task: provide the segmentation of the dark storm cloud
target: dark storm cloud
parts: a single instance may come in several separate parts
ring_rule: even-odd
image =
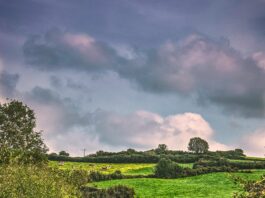
[[[0,92],[2,96],[7,97],[12,97],[16,89],[16,85],[17,85],[19,79],[19,75],[17,74],[11,74],[5,71],[1,72],[0,70]]]
[[[60,98],[59,94],[49,89],[47,89],[40,87],[35,87],[30,91],[32,92],[28,93],[29,98],[34,100],[35,101],[39,103],[48,105],[49,104],[53,104],[57,105],[61,103],[62,102]]]
[[[210,102],[220,105],[225,109],[237,114],[252,117],[258,117],[263,116],[265,87],[265,71],[262,67],[263,54],[259,54],[245,58],[236,50],[231,47],[228,39],[213,39],[207,36],[200,34],[192,34],[185,37],[177,42],[172,41],[168,41],[161,45],[160,47],[148,50],[132,49],[128,51],[130,58],[122,56],[116,50],[106,43],[102,44],[92,37],[86,34],[75,34],[56,30],[47,33],[43,39],[30,38],[24,45],[24,53],[26,59],[31,66],[45,70],[68,69],[75,71],[99,73],[110,71],[114,71],[122,77],[138,84],[141,89],[146,91],[158,93],[176,93],[187,96],[196,93],[200,104]]]
[[[96,40],[88,35],[84,34],[74,34],[60,31],[59,29],[53,29],[45,34],[43,37],[39,36],[33,36],[28,39],[24,44],[23,49],[26,60],[27,63],[35,66],[41,68],[39,69],[48,70],[64,69],[67,68],[80,69],[86,71],[94,71],[98,72],[103,71],[110,69],[114,65],[118,63],[119,59],[114,50],[104,43]]]

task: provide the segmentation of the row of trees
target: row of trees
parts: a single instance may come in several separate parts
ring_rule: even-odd
[[[195,138],[191,138],[188,145],[188,150],[197,154],[204,153],[208,152],[209,148],[208,142],[206,140],[202,139],[199,137],[193,137]],[[157,148],[155,149],[155,153],[158,154],[163,154],[167,153],[168,149],[167,145],[165,144],[159,144]]]

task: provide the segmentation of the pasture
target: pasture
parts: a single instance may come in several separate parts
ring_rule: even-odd
[[[199,198],[197,197],[206,198],[225,198],[232,197],[233,193],[240,190],[240,187],[234,183],[231,177],[230,173],[213,173],[209,174],[201,175],[197,176],[175,179],[162,179],[148,178],[132,179],[114,180],[98,182],[91,184],[100,188],[106,188],[115,185],[124,185],[135,188],[136,193],[137,197],[152,198],[175,197],[182,198],[180,197]],[[256,180],[260,178],[265,172],[265,170],[256,170],[251,173],[232,173],[234,175],[240,176],[247,179],[252,180]]]
[[[105,174],[109,174],[119,170],[125,175],[144,175],[153,174],[154,172],[154,168],[156,164],[134,163],[97,163],[77,162],[65,162],[62,164],[56,161],[50,161],[49,164],[52,167],[56,167],[60,169],[67,170],[78,169],[90,171],[98,171]],[[188,163],[184,164],[178,164],[184,167],[187,167],[192,168],[193,163]]]

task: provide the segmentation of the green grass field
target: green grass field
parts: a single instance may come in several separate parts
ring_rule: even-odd
[[[247,156],[246,159],[248,160],[261,161],[265,161],[265,158],[259,157],[251,157]]]
[[[200,197],[203,198],[225,198],[232,197],[233,193],[240,190],[240,188],[238,185],[234,184],[229,173],[212,173],[198,176],[176,179],[161,179],[147,178],[135,179],[113,180],[93,183],[96,187],[104,188],[120,184],[132,187],[135,189],[137,197],[144,198],[171,198],[175,197],[196,198]],[[264,173],[265,175],[265,170],[257,170],[252,173],[233,173],[234,175],[241,176],[247,179],[256,180],[260,178]]]
[[[116,171],[116,170],[120,170],[123,174],[128,175],[145,175],[152,174],[154,171],[155,164],[134,163],[127,164],[125,163],[96,163],[76,162],[64,162],[64,164],[63,165],[59,165],[59,163],[55,161],[51,161],[50,160],[49,165],[53,167],[57,167],[61,169],[69,169],[67,170],[76,169],[80,169],[90,171],[99,171],[106,174],[112,173]],[[189,163],[185,164],[179,164],[184,167],[188,167],[192,168],[193,163]]]
[[[76,162],[64,162],[64,164],[63,165],[59,165],[59,163],[55,161],[51,161],[50,160],[49,165],[53,167],[57,167],[61,169],[69,169],[67,170],[76,169],[80,169],[90,171],[99,171],[105,174],[109,174],[114,172],[117,170],[119,170],[124,174],[130,175],[141,174],[145,175],[153,173],[155,164],[131,163],[133,164],[111,163],[96,163]]]

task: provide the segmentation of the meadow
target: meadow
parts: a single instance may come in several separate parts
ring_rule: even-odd
[[[137,197],[144,198],[183,197],[196,198],[200,197],[207,198],[224,198],[232,197],[234,193],[240,190],[240,186],[233,182],[232,176],[238,176],[250,180],[258,180],[265,172],[265,170],[252,170],[252,173],[213,173],[184,178],[172,179],[145,178],[123,179],[112,180],[90,183],[86,185],[91,186],[101,188],[106,188],[117,185],[125,185],[134,188]],[[105,174],[109,174],[119,170],[125,175],[146,175],[153,174],[156,164],[132,163],[96,163],[74,162],[64,162],[61,166],[59,162],[53,161],[49,161],[50,166],[65,170],[77,170],[98,171]],[[192,168],[193,163],[179,164],[183,167],[187,167]],[[247,160],[230,160],[233,161],[252,161],[253,159]]]
[[[122,174],[127,175],[147,175],[152,174],[154,173],[154,169],[156,164],[150,163],[96,163],[76,162],[65,162],[62,164],[56,161],[50,161],[49,164],[52,167],[56,167],[60,169],[67,170],[73,170],[73,169],[77,170],[98,171],[105,174],[109,174],[114,172],[118,170],[120,170]],[[181,165],[179,166],[192,168],[193,163],[183,163],[178,165]]]
[[[265,170],[256,170],[251,173],[214,173],[190,177],[175,179],[164,179],[148,178],[132,179],[114,180],[98,182],[93,183],[92,185],[101,188],[105,188],[116,185],[125,185],[134,188],[136,193],[136,197],[145,198],[152,198],[175,197],[182,198],[180,197],[199,198],[197,197],[206,198],[225,198],[232,197],[233,193],[240,190],[240,186],[234,184],[232,179],[232,175],[240,176],[246,179],[252,180],[256,180],[260,178],[265,172]]]

